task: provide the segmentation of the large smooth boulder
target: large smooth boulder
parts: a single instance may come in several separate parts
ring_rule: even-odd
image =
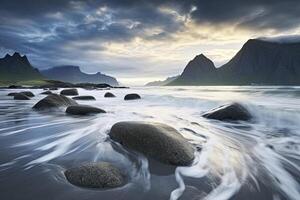
[[[16,93],[14,96],[14,100],[30,100],[30,98],[24,94],[22,93]]]
[[[111,164],[106,162],[101,162],[99,163],[91,163],[87,164],[77,167],[66,170],[64,173],[68,181],[74,185],[83,187],[94,188],[113,188],[121,186],[125,184],[125,178],[118,168]]]
[[[41,100],[33,106],[33,108],[39,110],[52,108],[56,108],[64,106],[77,105],[76,101],[69,98],[63,95],[55,94],[51,94]]]
[[[66,112],[66,113],[74,115],[85,115],[101,113],[105,113],[107,112],[99,108],[86,105],[74,105],[72,106],[67,107]]]
[[[165,124],[159,123],[140,122],[132,121],[125,121],[114,124],[109,133],[111,139],[119,143],[125,147],[132,150],[142,153],[147,156],[160,162],[171,165],[180,166],[186,166],[191,164],[194,158],[194,149],[190,143],[175,129]]]
[[[61,95],[70,96],[74,96],[78,95],[78,90],[75,88],[71,88],[73,89],[65,89],[60,92]]]
[[[219,107],[208,112],[203,115],[203,117],[211,119],[222,120],[220,121],[242,120],[246,121],[251,119],[252,117],[249,111],[244,107],[240,104],[236,103],[232,103],[234,104],[224,105]]]
[[[129,94],[125,95],[124,100],[132,100],[141,99],[140,95],[139,95],[135,93],[131,93],[133,94]]]
[[[77,97],[73,97],[72,99],[77,100],[96,100],[95,97],[91,96],[75,96]]]
[[[116,96],[114,94],[110,92],[106,92],[104,96],[104,97],[108,98],[112,98]]]
[[[32,92],[28,91],[22,91],[24,92],[20,92],[20,93],[25,95],[29,97],[34,97],[35,96]]]

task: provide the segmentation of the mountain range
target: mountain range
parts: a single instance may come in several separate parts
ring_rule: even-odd
[[[0,83],[13,83],[25,81],[37,81],[50,80],[54,80],[72,83],[91,83],[98,84],[105,83],[114,86],[118,86],[118,81],[114,77],[108,76],[99,72],[94,74],[83,73],[78,66],[64,66],[54,67],[46,70],[40,71],[32,66],[28,59],[25,55],[21,56],[19,53],[15,52],[12,56],[7,53],[5,57],[0,58]]]
[[[68,66],[59,66],[55,67],[45,70],[41,71],[42,74],[49,79],[56,80],[73,83],[105,83],[114,86],[118,86],[119,84],[116,78],[103,74],[99,72],[94,74],[89,74],[85,73],[80,70],[80,67],[76,66],[66,65]]]
[[[199,55],[189,62],[179,77],[172,81],[163,85],[250,85],[254,84],[261,85],[300,85],[300,42],[295,41],[283,42],[270,41],[259,39],[250,39],[245,43],[241,49],[229,62],[218,68],[216,68],[213,62],[208,58],[202,54]]]

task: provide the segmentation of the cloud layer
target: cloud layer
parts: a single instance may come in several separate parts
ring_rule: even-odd
[[[186,62],[197,54],[205,53],[215,61],[217,65],[223,63],[232,56],[249,37],[260,37],[287,34],[300,34],[300,2],[296,0],[255,0],[251,1],[229,0],[225,1],[213,0],[171,0],[167,1],[159,0],[85,0],[48,0],[0,0],[0,54],[12,51],[18,51],[27,55],[34,65],[41,69],[57,65],[72,64],[81,66],[84,71],[89,72],[101,71],[115,76],[129,82],[144,82],[169,75],[180,73]]]

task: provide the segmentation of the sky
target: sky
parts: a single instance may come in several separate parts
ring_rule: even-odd
[[[189,60],[202,53],[208,57],[219,67],[233,57],[246,41],[251,38],[268,37],[287,35],[300,35],[300,0],[294,0],[204,0],[69,0],[0,0],[0,56],[17,51],[27,56],[34,67],[41,69],[62,65],[71,65],[80,66],[81,70],[87,73],[101,72],[115,77],[122,83],[126,85],[141,85],[151,81],[162,80],[169,76],[177,75],[181,73]]]

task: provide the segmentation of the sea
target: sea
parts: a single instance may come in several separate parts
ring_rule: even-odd
[[[78,89],[80,95],[93,95],[96,101],[76,101],[79,103],[99,107],[108,113],[86,116],[72,116],[65,113],[65,108],[40,112],[33,110],[32,106],[45,96],[40,94],[43,89],[30,89],[35,95],[30,101],[15,100],[7,93],[25,91],[25,89],[0,89],[0,200],[145,200],[284,200],[300,200],[300,87],[291,86],[170,86],[168,87],[136,87],[125,89],[95,90]],[[135,121],[158,122],[174,127],[181,134],[195,147],[195,159],[190,166],[174,168],[171,172],[165,173],[150,170],[148,158],[142,154],[124,149],[119,145],[117,150],[108,134],[112,126],[119,121]],[[65,170],[85,163],[102,161],[111,162],[127,175],[126,184],[121,187],[112,189],[94,189],[78,187],[68,182],[63,174]],[[219,121],[202,117],[203,114],[217,107],[235,102],[240,103],[254,116],[250,121]],[[129,93],[139,93],[141,100],[124,101],[124,96]],[[116,98],[103,98],[107,91],[114,93]]]

